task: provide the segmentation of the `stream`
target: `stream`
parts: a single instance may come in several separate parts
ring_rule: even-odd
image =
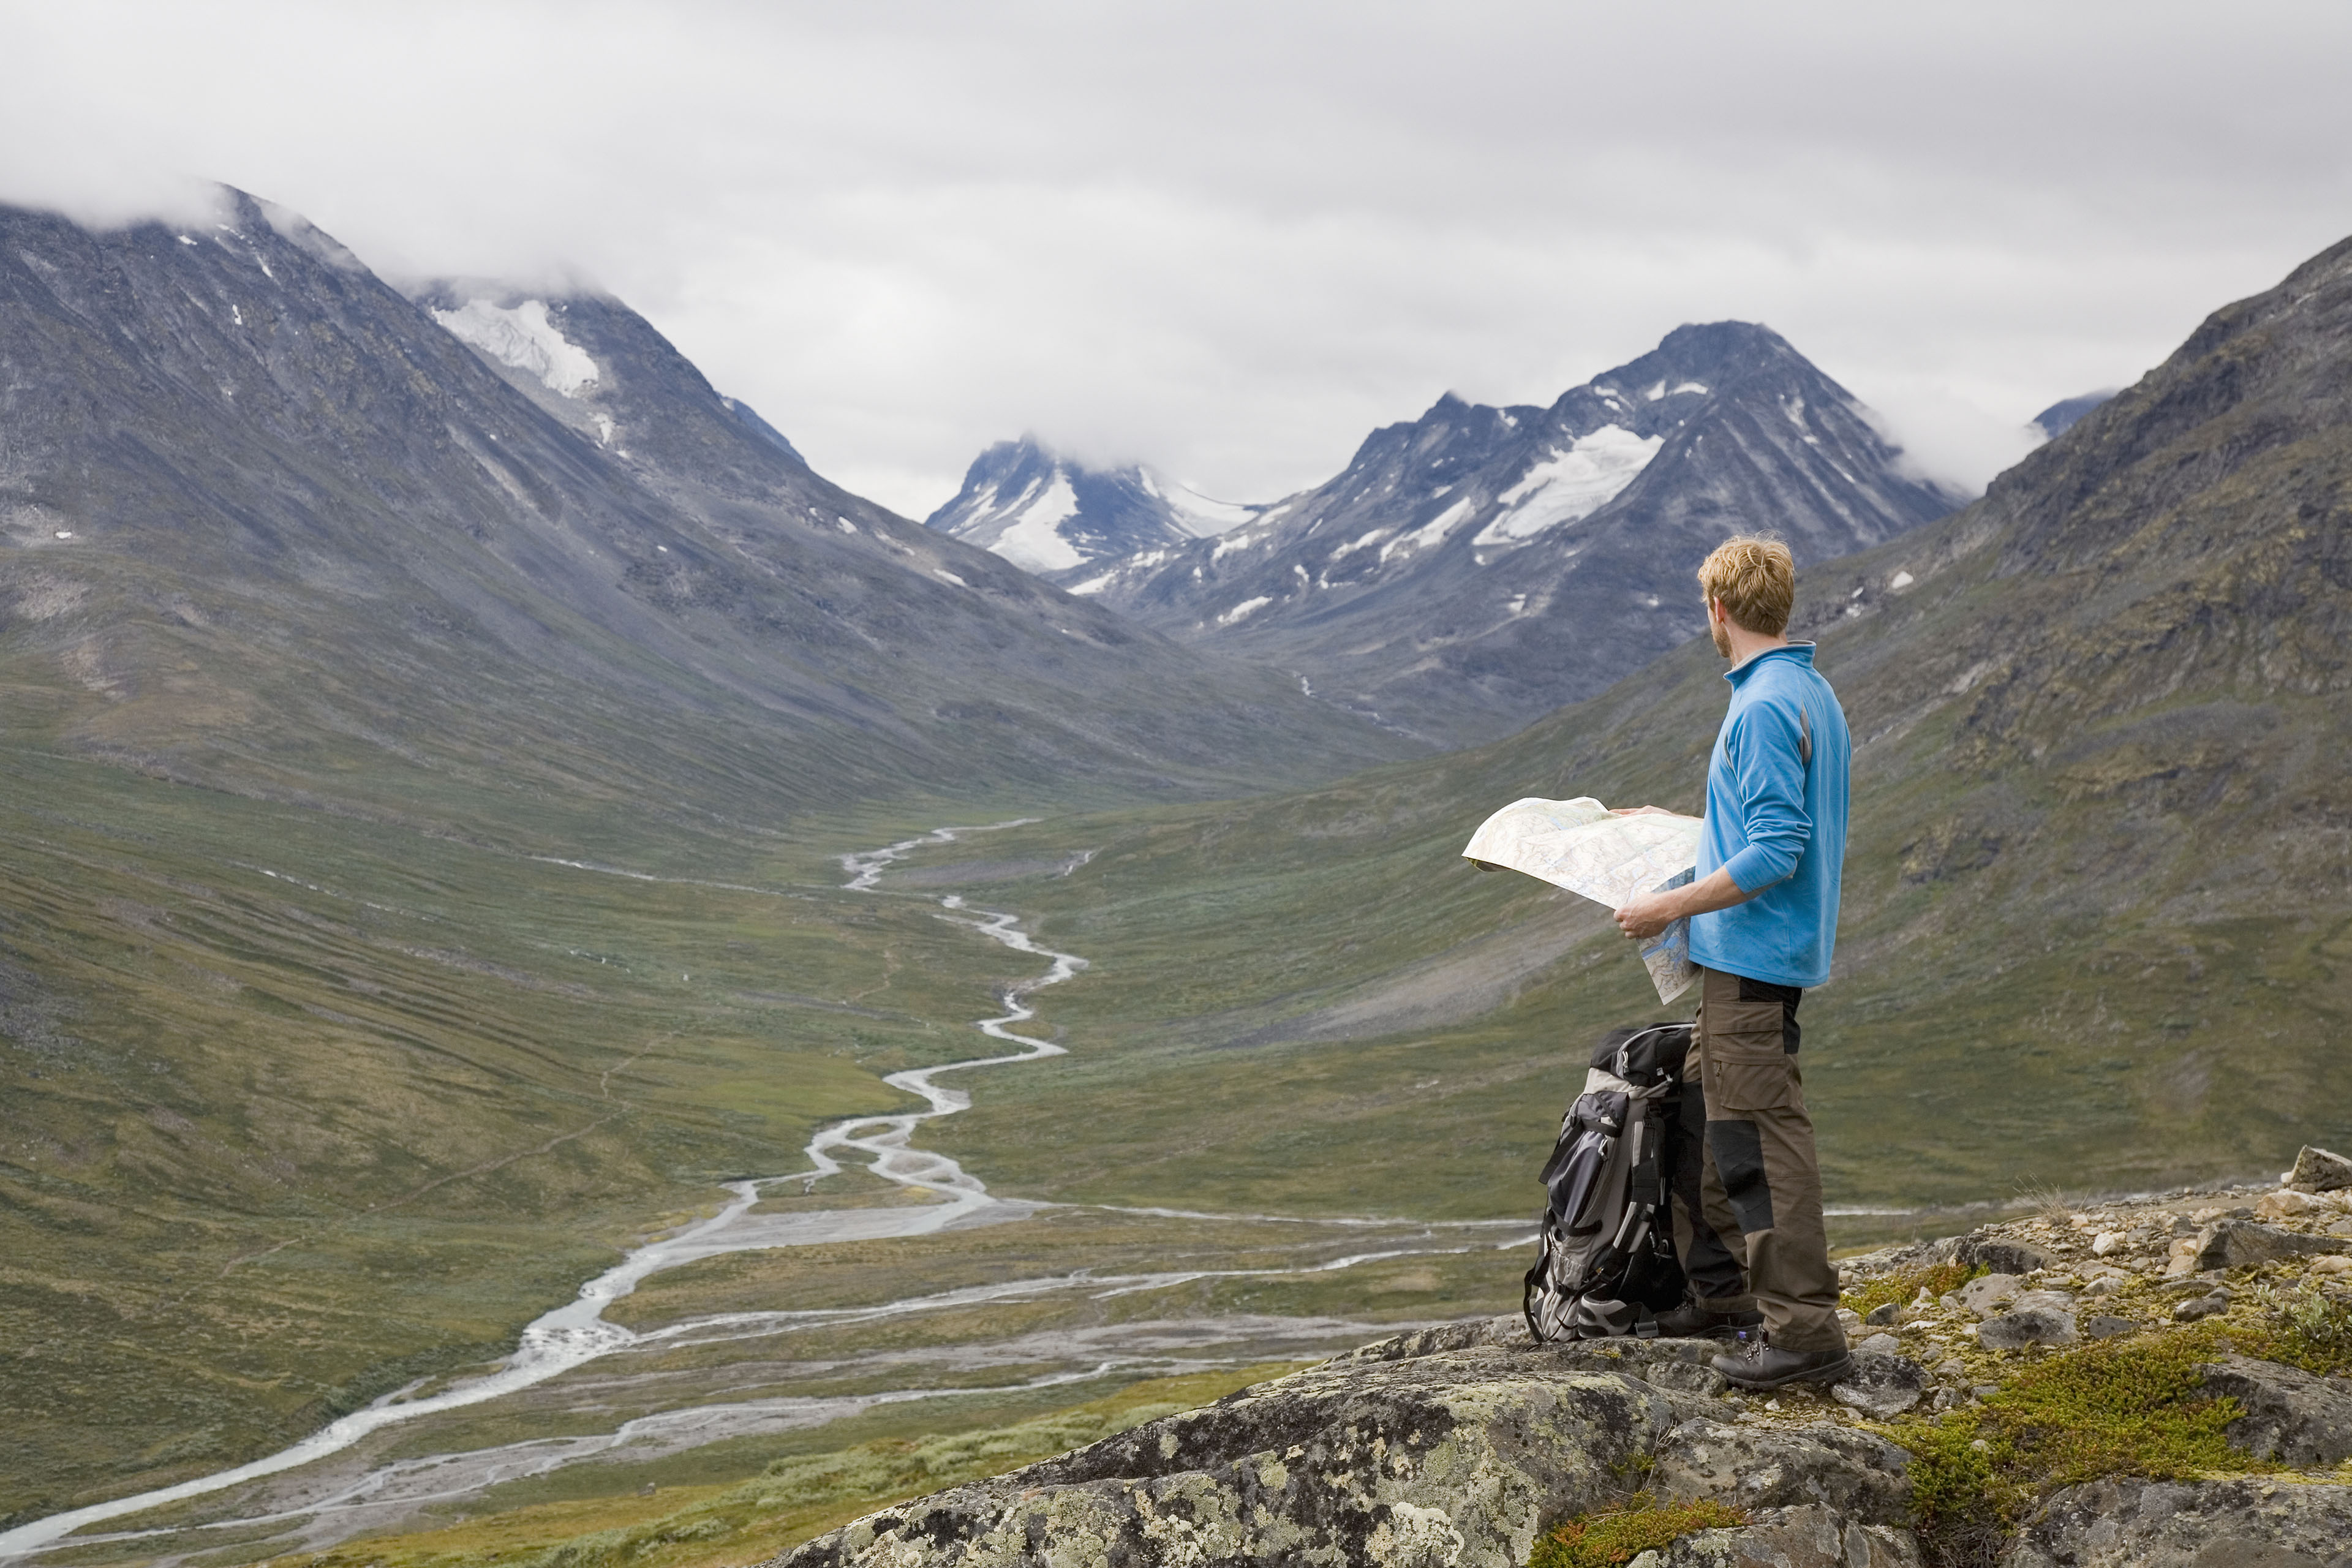
[[[1068,1291],[1105,1299],[1207,1279],[1315,1274],[1400,1256],[1454,1253],[1523,1244],[1519,1234],[1500,1244],[1474,1236],[1489,1222],[1441,1226],[1463,1238],[1448,1244],[1423,1228],[1416,1245],[1377,1248],[1293,1268],[1204,1268],[1120,1276],[1083,1272],[949,1290],[864,1307],[715,1314],[639,1332],[604,1319],[604,1310],[655,1272],[719,1255],[752,1249],[909,1237],[1024,1219],[1048,1205],[998,1198],[951,1158],[912,1146],[921,1124],[970,1108],[971,1094],[938,1084],[941,1075],[1065,1055],[1063,1047],[1013,1029],[1035,1016],[1028,998],[1084,971],[1085,959],[1039,945],[1011,913],[976,909],[951,894],[937,900],[944,917],[1015,952],[1048,961],[1045,972],[998,993],[1004,1011],[972,1026],[1013,1050],[888,1074],[883,1081],[926,1102],[927,1110],[847,1119],[819,1129],[805,1148],[806,1170],[727,1184],[730,1198],[716,1215],[638,1248],[522,1330],[517,1350],[494,1371],[422,1397],[396,1390],[279,1451],[230,1469],[35,1521],[0,1532],[0,1562],[25,1562],[50,1548],[343,1514],[306,1550],[362,1532],[370,1514],[387,1522],[425,1502],[463,1497],[492,1485],[551,1470],[628,1444],[633,1454],[674,1451],[717,1439],[815,1426],[877,1405],[971,1391],[921,1387],[846,1395],[759,1399],[656,1412],[592,1436],[541,1438],[303,1478],[263,1510],[210,1521],[109,1534],[73,1535],[89,1526],[312,1466],[387,1427],[511,1395],[620,1352],[745,1338]],[[1129,1322],[957,1351],[959,1366],[1035,1367],[1048,1352],[1079,1364],[1062,1372],[991,1386],[1001,1392],[1047,1387],[1126,1371],[1149,1375],[1213,1364],[1199,1352],[1220,1345],[1290,1346],[1309,1354],[1368,1326],[1326,1318],[1235,1318]],[[922,1188],[938,1199],[924,1205],[757,1215],[763,1188],[836,1174],[848,1158],[898,1186]],[[884,847],[841,857],[848,891],[873,892],[887,868],[922,848],[989,828],[943,828]],[[580,864],[577,869],[654,880],[639,873]],[[1413,1222],[1356,1221],[1410,1232]]]

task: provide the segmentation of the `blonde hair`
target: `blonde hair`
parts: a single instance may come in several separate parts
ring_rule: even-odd
[[[1746,631],[1766,636],[1782,635],[1792,611],[1795,585],[1793,557],[1785,542],[1771,535],[1738,535],[1725,541],[1708,555],[1696,574],[1706,600],[1721,600],[1730,619]]]

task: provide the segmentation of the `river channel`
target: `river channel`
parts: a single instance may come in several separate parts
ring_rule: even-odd
[[[270,1536],[269,1552],[316,1549],[412,1518],[419,1509],[623,1449],[640,1458],[720,1439],[811,1428],[883,1405],[942,1396],[940,1385],[697,1403],[637,1416],[592,1435],[552,1436],[428,1456],[351,1464],[331,1462],[383,1429],[514,1396],[618,1353],[717,1343],[1077,1292],[1098,1300],[1202,1280],[1325,1273],[1397,1257],[1484,1250],[1499,1245],[1484,1224],[1425,1226],[1411,1222],[1110,1211],[1306,1227],[1360,1227],[1367,1246],[1286,1266],[1103,1274],[1087,1269],[922,1294],[866,1306],[712,1314],[640,1331],[606,1320],[604,1311],[652,1274],[702,1258],[754,1249],[907,1238],[1024,1220],[1050,1205],[996,1196],[953,1159],[913,1145],[924,1123],[970,1108],[971,1094],[939,1083],[943,1076],[1063,1055],[1063,1047],[1015,1029],[1035,1016],[1029,998],[1085,971],[1086,959],[1040,945],[1012,913],[970,907],[960,895],[937,898],[941,916],[1048,967],[999,992],[1003,1012],[971,1025],[1008,1050],[888,1075],[884,1081],[925,1101],[925,1110],[848,1119],[820,1128],[806,1147],[803,1170],[728,1184],[729,1200],[715,1215],[638,1248],[522,1330],[517,1350],[491,1373],[432,1391],[397,1390],[275,1454],[207,1476],[0,1531],[0,1563],[34,1563],[49,1548],[153,1544],[152,1563],[178,1562],[216,1531]],[[1016,1373],[987,1386],[1005,1393],[1125,1373],[1146,1375],[1275,1355],[1313,1354],[1384,1330],[1336,1318],[1225,1314],[1211,1319],[1133,1321],[1014,1337],[943,1352],[959,1374]],[[843,1170],[846,1161],[929,1201],[824,1211],[758,1212],[766,1188],[813,1184]],[[984,828],[946,828],[841,858],[847,890],[875,893],[886,870],[916,852]],[[223,1516],[109,1532],[90,1527],[241,1487],[250,1493]]]

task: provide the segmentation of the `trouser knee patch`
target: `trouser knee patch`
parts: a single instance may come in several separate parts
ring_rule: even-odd
[[[1730,1207],[1744,1235],[1773,1229],[1772,1198],[1763,1163],[1759,1131],[1755,1121],[1723,1120],[1706,1122],[1706,1141]]]

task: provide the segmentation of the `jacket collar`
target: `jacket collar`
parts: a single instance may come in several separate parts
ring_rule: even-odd
[[[1770,660],[1779,659],[1795,660],[1810,669],[1817,644],[1811,641],[1793,641],[1784,646],[1767,649],[1725,672],[1725,679],[1738,688],[1755,671]]]

